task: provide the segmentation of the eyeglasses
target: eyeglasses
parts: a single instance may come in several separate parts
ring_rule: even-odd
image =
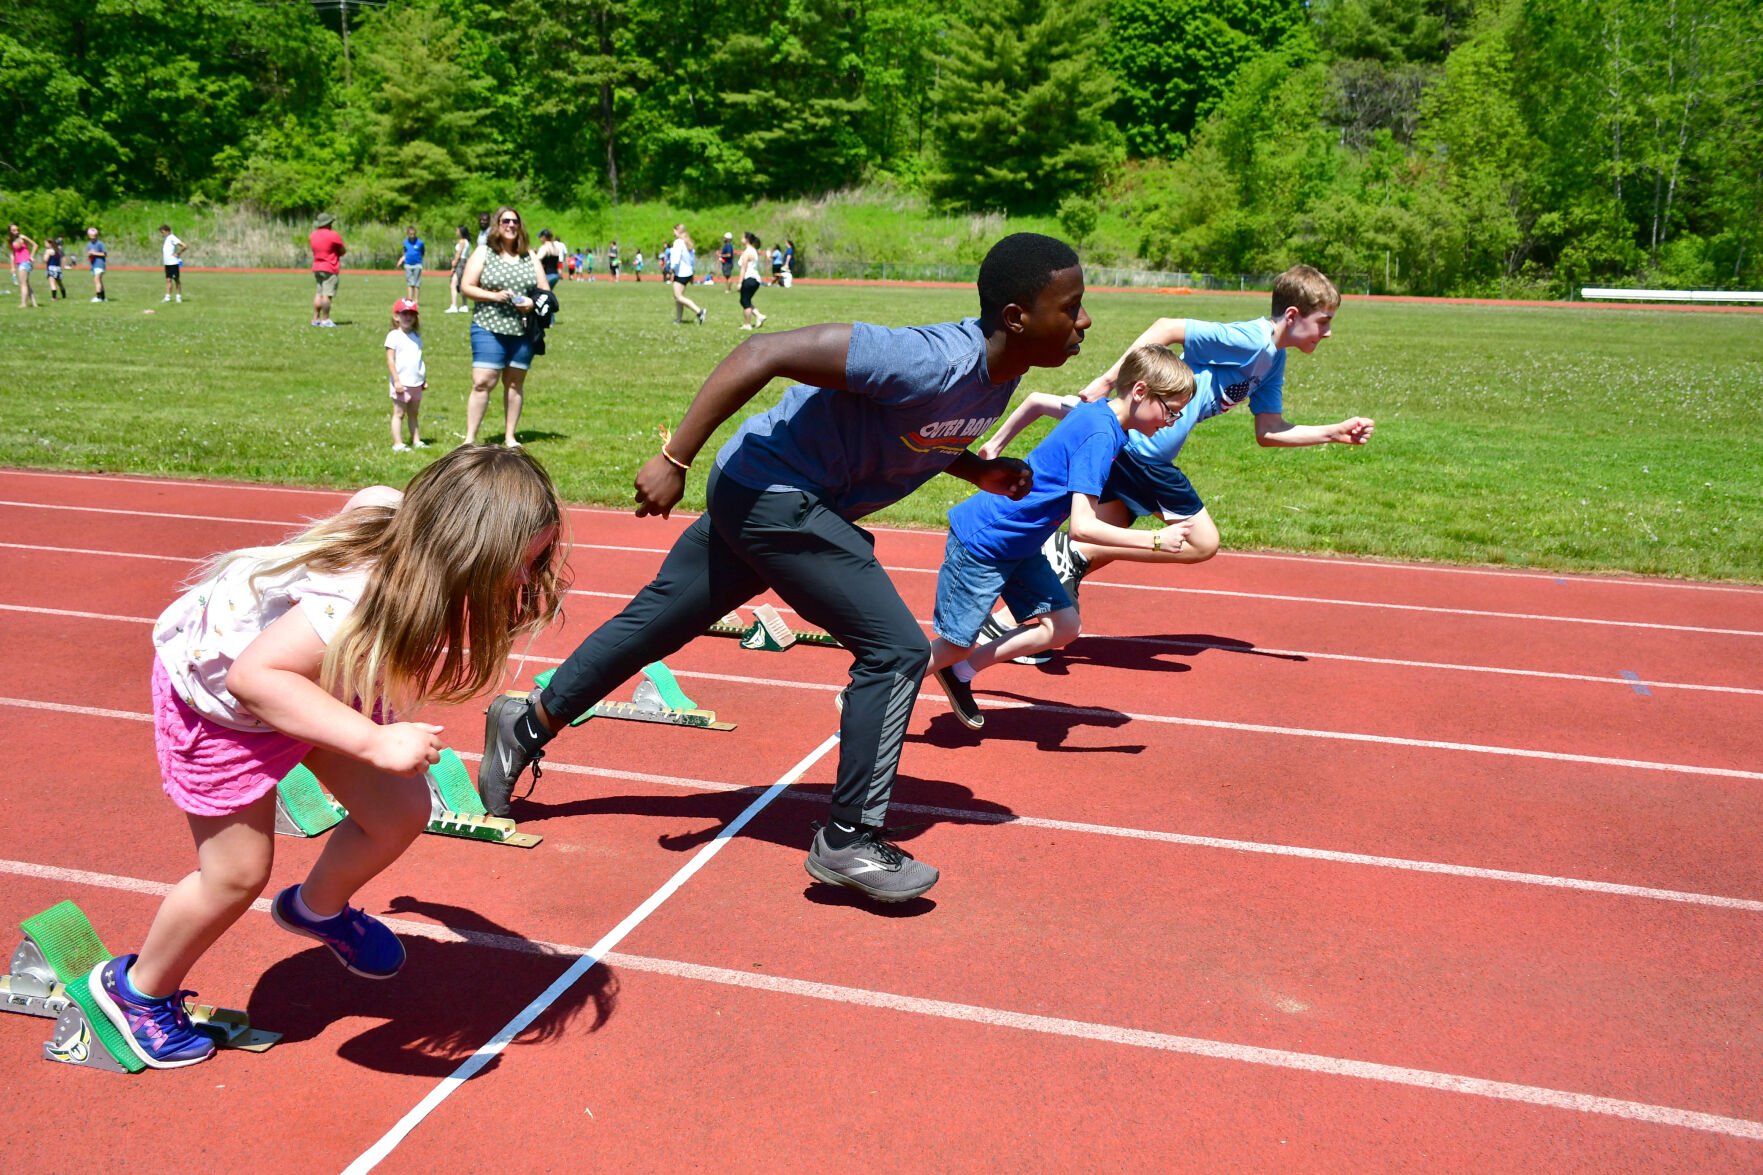
[[[1173,424],[1180,417],[1181,407],[1173,405],[1169,400],[1161,396],[1152,396],[1164,410],[1166,423]]]
[[[516,225],[520,224],[520,218],[516,217],[505,217],[500,220],[501,225]]]

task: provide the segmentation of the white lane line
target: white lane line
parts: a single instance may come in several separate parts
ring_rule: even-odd
[[[7,542],[0,542],[0,548],[49,553],[151,560],[190,564],[198,560],[186,557],[144,553],[50,546],[38,544],[27,544]]]
[[[1529,570],[1453,565],[1422,562],[1398,562],[1351,555],[1225,550],[1215,557],[1220,563],[1240,561],[1272,561],[1319,565],[1332,568],[1385,570],[1525,579],[1552,582],[1564,579],[1570,583],[1763,595],[1763,587],[1734,583],[1704,583],[1655,577],[1627,577],[1568,571]],[[52,480],[59,479],[125,484],[163,485],[231,492],[238,490],[262,492],[333,495],[342,499],[349,492],[322,488],[141,477],[132,475],[82,474],[43,470],[0,469],[0,475]],[[878,525],[865,528],[875,532],[918,538],[934,537],[935,532],[905,527]],[[586,505],[570,505],[571,513],[629,516],[627,509]],[[681,512],[681,518],[694,518],[693,514]],[[647,551],[652,548],[616,548]]]
[[[148,624],[155,624],[155,618],[91,612],[11,604],[0,604],[0,612],[11,612],[72,618]]]
[[[577,957],[577,961],[538,998],[551,1002],[597,963],[680,979],[1044,1035],[1419,1088],[1441,1093],[1467,1095],[1763,1141],[1763,1123],[1681,1108],[1436,1071],[1241,1044],[1001,1009],[610,951],[606,938],[588,948],[391,917],[381,919],[400,934],[545,957]],[[170,884],[0,859],[2,873],[162,897]],[[346,1173],[372,1170],[420,1120],[410,1116],[428,1112],[447,1095],[432,1093],[409,1116],[346,1169]],[[496,1037],[501,1049],[533,1019],[524,1012]],[[461,1073],[478,1058],[474,1055],[440,1087],[450,1093]],[[270,903],[260,898],[251,908],[266,914]],[[713,842],[700,851],[700,857],[719,842]]]
[[[1281,844],[1205,836],[979,810],[894,801],[890,809],[963,822],[1021,826],[1217,850],[1304,859],[1637,898],[1752,912],[1763,912],[1763,901],[1670,889]],[[546,771],[650,784],[691,791],[731,793],[754,790],[752,785],[567,763],[547,758]],[[149,722],[151,715],[2,697],[0,705],[79,715]],[[796,802],[827,804],[827,797],[791,792],[785,797]],[[460,758],[470,763],[482,760],[479,752],[459,751]]]
[[[1326,597],[1313,597],[1178,586],[1129,584],[1106,580],[1085,581],[1091,586],[1118,590],[1218,597],[1241,601],[1272,601],[1498,619],[1567,623],[1685,633],[1763,637],[1763,630],[1734,629],[1603,618],[1433,606]],[[69,510],[143,517],[266,525],[287,528],[305,525],[313,521],[280,521],[213,516],[0,500],[0,506]],[[592,543],[574,543],[575,550],[665,555],[669,549]],[[939,568],[883,565],[889,573],[937,575]]]
[[[345,1175],[372,1170],[443,1101],[505,1049],[512,1040],[600,961],[603,957],[721,851],[724,845],[778,796],[839,742],[837,735],[830,736],[755,799],[661,887],[583,954],[577,961],[404,1116],[398,1123],[345,1169]]]

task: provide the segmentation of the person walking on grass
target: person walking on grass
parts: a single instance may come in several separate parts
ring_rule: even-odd
[[[1042,551],[1043,542],[1069,517],[1072,534],[1089,541],[1144,549],[1151,557],[1178,553],[1193,522],[1184,519],[1154,531],[1119,528],[1098,518],[1099,500],[1116,457],[1131,435],[1148,436],[1172,423],[1195,392],[1194,374],[1166,347],[1150,345],[1135,349],[1123,360],[1114,399],[1077,405],[1027,457],[1035,479],[1032,491],[1016,502],[976,493],[950,510],[945,558],[938,577],[929,669],[941,685],[958,720],[973,730],[985,724],[970,688],[973,677],[999,660],[1064,646],[1080,633],[1079,612]],[[1019,625],[986,644],[977,641],[1000,596]]]
[[[426,254],[426,242],[419,236],[417,227],[413,225],[407,227],[406,236],[402,244],[403,252],[402,260],[406,285],[405,300],[415,304],[418,300],[419,290],[422,279],[424,262]]]
[[[450,291],[450,304],[445,313],[451,314],[464,312],[469,313],[470,308],[460,304],[461,293],[460,284],[466,262],[473,248],[471,235],[467,226],[459,225],[457,231],[451,262]]]
[[[428,447],[420,436],[419,419],[420,405],[426,386],[426,368],[423,357],[418,305],[414,300],[399,299],[392,308],[392,327],[385,339],[386,359],[389,375],[389,389],[392,402],[391,422],[392,446],[394,452],[405,452]],[[407,416],[409,424],[410,443],[404,442],[403,425]]]
[[[533,252],[519,213],[505,204],[494,213],[491,236],[469,258],[461,284],[462,292],[475,303],[470,333],[472,361],[472,386],[468,401],[466,444],[475,444],[492,390],[500,380],[504,390],[504,444],[511,448],[520,446],[516,434],[523,406],[524,385],[534,353],[534,342],[526,333],[522,315],[534,308],[533,293],[551,288]]]
[[[540,229],[536,255],[550,289],[556,289],[560,281],[566,253],[563,243],[557,240],[549,228]]]
[[[388,926],[349,903],[360,888],[395,862],[427,825],[430,807],[423,774],[443,750],[440,725],[394,718],[430,702],[456,704],[498,681],[516,635],[542,630],[555,618],[565,590],[561,501],[544,470],[525,453],[461,447],[418,473],[403,493],[382,485],[358,493],[341,513],[280,544],[218,555],[155,623],[152,683],[154,733],[164,790],[185,817],[197,848],[198,867],[175,885],[160,906],[138,952],[104,960],[89,975],[93,998],[140,1061],[158,1070],[206,1061],[216,1045],[190,1025],[183,985],[190,970],[262,893],[274,866],[277,781],[304,764],[348,809],[303,881],[279,891],[270,908],[281,928],[324,944],[348,972],[368,979],[392,979],[405,964],[405,948]]]
[[[37,248],[37,242],[22,232],[18,224],[10,224],[8,230],[8,249],[15,282],[19,293],[19,308],[38,308],[38,303],[31,287],[30,279],[33,267],[33,256]]]
[[[176,303],[182,303],[182,288],[181,283],[182,259],[185,243],[172,232],[169,224],[161,224],[158,229],[162,237],[162,259],[165,281],[165,292],[162,302],[172,302],[175,296]]]
[[[1192,319],[1162,318],[1145,330],[1132,346],[1155,344],[1183,348],[1183,358],[1195,373],[1197,391],[1176,422],[1150,436],[1131,436],[1114,466],[1100,501],[1100,517],[1113,526],[1128,527],[1138,517],[1193,521],[1187,542],[1177,555],[1152,561],[1199,564],[1215,556],[1220,544],[1219,529],[1190,479],[1174,462],[1195,425],[1246,402],[1253,417],[1257,443],[1263,447],[1285,448],[1337,443],[1363,446],[1372,438],[1374,420],[1356,416],[1326,425],[1295,425],[1284,418],[1283,383],[1288,349],[1310,354],[1330,335],[1341,297],[1331,281],[1311,266],[1297,265],[1278,276],[1273,284],[1271,317],[1225,324]],[[1086,541],[1060,530],[1048,538],[1045,552],[1075,601],[1083,578],[1114,560],[1147,561],[1142,550]],[[1100,399],[1114,387],[1123,361],[1118,361],[1075,397],[1027,399],[980,449],[982,453],[999,456],[1012,438],[1038,415],[1061,416],[1080,400]],[[994,616],[988,635],[1014,627],[1007,609]],[[1029,663],[1045,663],[1050,652]]]
[[[670,288],[674,305],[674,325],[682,324],[684,311],[689,310],[694,314],[698,324],[702,325],[706,318],[706,310],[693,301],[687,292],[691,286],[695,271],[696,258],[692,240],[683,224],[675,224],[674,229],[675,238],[669,250],[666,267],[671,276]]]
[[[66,300],[68,296],[63,279],[65,260],[62,237],[57,237],[46,241],[43,247],[45,270],[52,301],[59,299]]]
[[[91,302],[101,303],[107,300],[104,281],[107,264],[107,249],[96,226],[86,229],[87,242],[87,259],[93,281],[94,293]]]
[[[617,239],[613,237],[607,248],[606,257],[610,280],[614,283],[619,282],[620,266],[620,253]]]
[[[339,288],[341,260],[347,251],[343,239],[334,227],[335,219],[331,213],[322,213],[315,220],[315,227],[309,235],[309,246],[313,259],[312,265],[315,282],[312,327],[333,328],[337,325],[332,319],[332,302]]]
[[[945,471],[991,493],[1019,498],[1031,489],[1032,474],[1022,461],[980,459],[967,449],[1003,412],[1022,377],[1033,368],[1058,368],[1078,353],[1089,323],[1078,256],[1062,241],[1026,232],[1003,238],[985,257],[978,276],[979,318],[896,330],[864,323],[821,325],[749,337],[712,371],[671,436],[636,475],[637,515],[666,517],[679,500],[704,443],[776,378],[797,381],[774,408],[749,416],[717,454],[706,484],[707,508],[674,544],[653,581],[570,655],[544,689],[527,698],[500,696],[489,707],[479,789],[489,811],[505,815],[518,776],[539,761],[551,739],[644,665],[673,653],[738,606],[770,587],[806,621],[834,635],[853,657],[841,720],[839,761],[828,825],[815,830],[805,866],[812,877],[890,903],[916,898],[936,883],[939,873],[886,839],[883,827],[910,717],[930,651],[926,639],[857,523]]]
[[[754,295],[762,283],[759,272],[759,259],[760,239],[753,233],[747,230],[743,235],[743,249],[738,259],[740,280],[740,301],[743,317],[742,330],[754,330],[764,325],[767,316],[757,310],[753,302]]]

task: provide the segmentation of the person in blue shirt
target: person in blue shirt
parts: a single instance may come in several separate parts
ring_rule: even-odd
[[[498,697],[489,708],[479,789],[490,812],[505,813],[515,781],[555,735],[646,664],[675,652],[735,608],[770,588],[805,621],[835,636],[853,657],[841,720],[839,761],[828,824],[815,832],[805,868],[816,879],[892,903],[918,897],[936,883],[938,872],[884,839],[883,826],[911,712],[930,654],[927,640],[873,552],[873,537],[856,523],[943,472],[992,493],[1020,499],[1033,485],[1028,464],[1005,458],[981,460],[968,449],[1002,416],[1022,376],[1032,368],[1058,368],[1078,353],[1089,326],[1081,267],[1070,245],[1038,234],[1018,233],[997,242],[979,267],[979,317],[895,330],[866,323],[820,325],[749,337],[715,368],[667,441],[636,475],[636,514],[666,516],[682,497],[688,472],[713,433],[776,377],[796,381],[775,407],[746,419],[717,454],[705,488],[707,508],[673,546],[653,581],[578,647],[534,697]]]
[[[1114,526],[1102,519],[1099,502],[1117,456],[1132,435],[1150,436],[1174,422],[1195,392],[1194,374],[1167,347],[1151,344],[1134,349],[1119,365],[1116,387],[1126,390],[1112,399],[1078,403],[1027,457],[1034,476],[1032,492],[1015,501],[977,493],[952,509],[944,563],[938,576],[930,666],[958,719],[974,730],[985,724],[969,687],[974,675],[998,661],[1042,652],[1068,644],[1081,631],[1078,610],[1042,550],[1043,542],[1069,518],[1071,534],[1085,541],[1138,550],[1153,558],[1174,558],[1182,549],[1193,520],[1180,520],[1153,531]],[[974,645],[1000,596],[1019,624],[975,649]],[[1032,399],[1058,400],[1043,393],[1031,393]]]
[[[1175,461],[1195,425],[1247,402],[1253,416],[1257,443],[1264,447],[1297,447],[1334,443],[1362,445],[1370,441],[1375,421],[1359,415],[1326,425],[1298,425],[1284,418],[1283,386],[1288,349],[1310,354],[1330,336],[1341,295],[1329,279],[1311,266],[1298,265],[1274,280],[1271,317],[1225,324],[1192,319],[1161,318],[1139,336],[1133,347],[1151,343],[1182,348],[1183,357],[1196,376],[1196,393],[1175,423],[1151,436],[1132,436],[1116,462],[1101,501],[1103,519],[1124,528],[1140,516],[1192,520],[1192,529],[1177,562],[1200,563],[1216,555],[1220,541],[1218,528],[1193,484]],[[1115,559],[1143,560],[1142,554],[1131,549],[1074,540],[1067,532],[1056,532],[1047,541],[1047,556],[1073,595],[1084,577]],[[1038,415],[1058,415],[1076,402],[1104,397],[1114,386],[1121,367],[1119,361],[1058,410],[1052,411],[1024,402],[980,449],[983,456],[999,457],[1011,439]],[[1008,629],[1007,616],[994,617],[995,630]]]
[[[426,252],[426,242],[419,237],[417,227],[412,225],[407,227],[406,237],[403,243],[403,260],[407,289],[406,300],[415,303],[418,299],[418,292],[423,273],[423,268]]]

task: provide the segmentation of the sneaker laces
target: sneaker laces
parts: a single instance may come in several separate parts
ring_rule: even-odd
[[[545,755],[545,750],[541,748],[533,752],[530,760],[531,774],[532,778],[526,791],[520,796],[515,798],[524,799],[532,795],[541,776],[542,772],[540,764]]]
[[[144,1015],[162,1042],[172,1040],[181,1033],[195,1033],[187,1010],[186,997],[192,1002],[198,993],[193,990],[181,989],[162,999],[151,997],[135,1005]]]

